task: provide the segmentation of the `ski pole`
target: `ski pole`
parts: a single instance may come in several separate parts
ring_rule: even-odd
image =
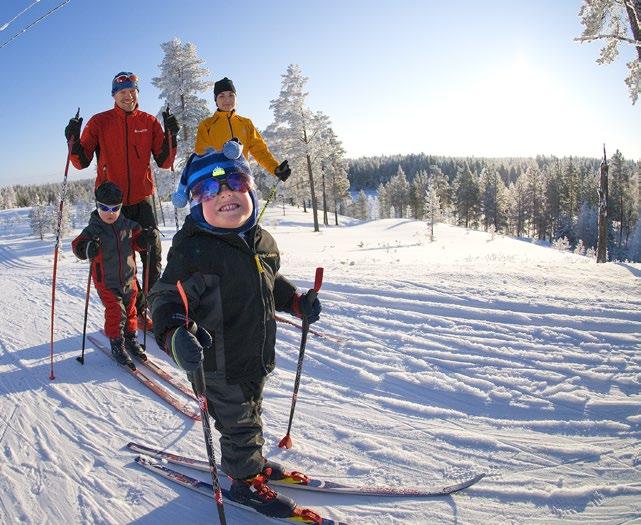
[[[306,342],[309,329],[309,322],[307,316],[303,314],[302,325],[302,331],[300,347],[295,381],[290,411],[288,426],[286,434],[279,443],[279,448],[286,448],[288,449],[292,447],[292,440],[290,436],[297,396],[300,384]],[[314,300],[322,284],[323,274],[323,267],[316,267],[315,280],[313,289],[307,293],[313,295]]]
[[[278,185],[282,181],[279,179],[273,187],[267,199],[266,200],[264,205],[258,216],[257,221],[257,223],[259,223],[267,207],[276,194]]]
[[[176,186],[176,174],[173,159],[172,161],[171,167],[172,177],[172,183],[175,188]],[[173,155],[173,135],[169,131],[169,152],[171,158]],[[176,231],[179,231],[179,225],[178,210],[174,205],[174,215],[176,227]],[[170,113],[169,104],[167,104],[166,110],[169,115]]]
[[[226,521],[222,493],[218,478],[215,456],[213,446],[213,440],[209,417],[205,387],[205,379],[202,361],[198,368],[192,377],[196,393],[201,414],[201,419],[208,458],[211,477],[214,490],[214,498],[216,502],[220,524],[226,525]],[[176,286],[185,307],[185,328],[189,329],[189,314],[188,299],[181,282],[177,281]]]
[[[85,343],[88,312],[89,298],[90,298],[91,282],[92,271],[93,261],[90,259],[89,273],[86,291],[85,303],[84,316],[83,328],[82,345],[81,356],[76,358],[80,363],[84,365]]]
[[[59,206],[57,222],[56,237],[54,252],[52,279],[51,323],[50,361],[50,373],[49,380],[55,380],[53,360],[54,334],[55,289],[56,287],[57,265],[60,242],[63,211],[64,202],[66,191],[68,174],[72,148],[76,137],[71,137],[68,141],[68,150]],[[78,108],[75,118],[78,119],[79,117],[80,108]]]
[[[148,292],[149,284],[150,262],[150,256],[151,248],[152,247],[148,246],[145,256],[146,260],[145,269],[144,268],[143,291],[144,298],[143,319],[144,325],[143,332],[143,347],[146,351],[147,324],[148,306]]]

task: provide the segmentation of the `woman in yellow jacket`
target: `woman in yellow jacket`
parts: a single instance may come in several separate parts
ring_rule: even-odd
[[[290,176],[291,171],[286,160],[279,164],[272,155],[264,140],[249,118],[243,117],[236,114],[236,90],[231,80],[226,77],[214,83],[214,93],[217,110],[213,115],[201,121],[198,127],[195,144],[195,152],[200,155],[210,148],[221,151],[224,143],[231,139],[235,138],[239,140],[243,147],[242,154],[247,160],[250,153],[261,166],[284,182]]]

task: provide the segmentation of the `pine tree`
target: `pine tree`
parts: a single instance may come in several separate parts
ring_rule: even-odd
[[[464,169],[460,169],[454,184],[455,188],[454,193],[454,205],[459,224],[463,225],[467,228],[475,226],[478,222],[478,218],[480,202],[480,192],[478,180],[478,176],[471,171],[468,166]]]
[[[395,176],[386,184],[387,196],[390,206],[394,208],[396,218],[403,218],[404,212],[410,201],[410,186],[408,182],[404,171],[400,165],[399,165]]]
[[[359,193],[358,198],[355,204],[356,217],[362,220],[368,220],[368,204],[367,197],[364,191],[362,189]]]
[[[195,138],[199,122],[209,115],[210,111],[205,99],[201,98],[199,94],[213,88],[213,82],[207,79],[210,73],[203,65],[205,61],[199,57],[195,46],[190,43],[183,43],[176,38],[160,45],[165,55],[159,67],[161,72],[159,76],[152,79],[152,84],[160,90],[159,98],[165,102],[159,114],[168,106],[177,119],[181,127],[178,144],[176,165],[180,166],[194,149]]]
[[[441,208],[437,189],[434,185],[430,185],[425,191],[424,214],[424,220],[426,221],[428,228],[430,242],[434,241],[434,224],[439,221],[441,217]]]
[[[425,214],[425,195],[430,186],[430,182],[431,178],[427,172],[421,169],[415,176],[411,184],[410,201],[410,205],[412,209],[413,216],[416,220],[420,220]]]
[[[529,209],[526,182],[523,178],[519,178],[509,186],[507,193],[508,217],[511,225],[510,229],[516,237],[520,237],[525,233],[527,218],[529,214]]]
[[[621,152],[617,150],[610,160],[609,183],[609,191],[608,214],[612,222],[617,228],[617,240],[619,252],[623,248],[624,244],[624,234],[626,242],[630,231],[630,227],[632,216],[633,205],[630,181],[630,173]]]
[[[604,40],[605,44],[597,61],[600,64],[607,64],[612,62],[618,57],[618,46],[622,43],[631,44],[636,51],[636,57],[627,64],[630,74],[625,80],[633,105],[637,101],[641,88],[641,0],[584,0],[579,15],[584,28],[582,35],[575,40],[582,42],[590,42],[596,40]]]
[[[638,215],[639,219],[637,219],[635,227],[630,237],[628,248],[628,256],[632,261],[637,262],[641,262],[641,210],[639,210]]]
[[[306,105],[306,98],[308,94],[304,89],[308,79],[302,75],[302,70],[298,65],[290,64],[282,77],[281,90],[278,98],[271,101],[270,106],[274,115],[274,122],[267,127],[265,138],[270,138],[271,149],[282,158],[287,158],[292,168],[292,184],[300,192],[303,187],[301,183],[301,174],[306,173],[308,180],[307,192],[310,198],[313,212],[314,231],[319,231],[316,179],[324,157],[322,149],[325,144],[323,138],[330,124],[328,117],[321,112],[313,113]]]
[[[16,207],[16,196],[14,188],[12,186],[8,186],[1,189],[0,200],[0,207],[3,209],[8,209]]]
[[[506,188],[498,172],[484,167],[480,176],[480,202],[484,225],[486,232],[492,226],[496,232],[503,231],[507,222],[507,205]]]
[[[598,232],[598,226],[597,222],[598,216],[597,208],[591,207],[588,203],[584,203],[581,207],[577,220],[576,229],[576,233],[577,239],[581,241],[585,247],[592,248],[596,247]]]
[[[33,205],[29,213],[30,226],[33,234],[39,236],[40,240],[43,240],[45,234],[51,231],[53,226],[51,209],[47,206],[41,203],[40,198],[36,197]]]

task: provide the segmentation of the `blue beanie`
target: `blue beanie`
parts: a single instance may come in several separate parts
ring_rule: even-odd
[[[251,170],[247,161],[242,155],[242,146],[239,142],[231,140],[224,144],[221,152],[211,149],[207,150],[203,155],[192,154],[189,158],[181,176],[178,187],[172,196],[172,202],[175,207],[182,208],[186,206],[190,198],[193,188],[200,182],[210,177],[227,176],[233,173],[241,173],[251,176]]]
[[[112,97],[117,91],[124,89],[130,89],[134,88],[139,92],[138,79],[133,73],[121,71],[115,75],[112,81],[112,88],[111,93]],[[122,76],[131,77],[124,81],[120,82],[116,82],[116,79]]]

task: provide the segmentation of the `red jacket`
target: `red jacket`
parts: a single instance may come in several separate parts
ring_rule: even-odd
[[[71,161],[77,169],[83,169],[89,166],[95,153],[97,161],[97,175],[95,183],[96,188],[106,180],[116,183],[123,192],[123,201],[125,205],[135,204],[153,195],[155,186],[150,165],[151,154],[159,168],[170,168],[175,156],[175,148],[171,148],[159,122],[155,117],[136,108],[133,112],[128,113],[114,105],[113,109],[94,115],[88,122],[82,133],[80,142],[72,150]]]

